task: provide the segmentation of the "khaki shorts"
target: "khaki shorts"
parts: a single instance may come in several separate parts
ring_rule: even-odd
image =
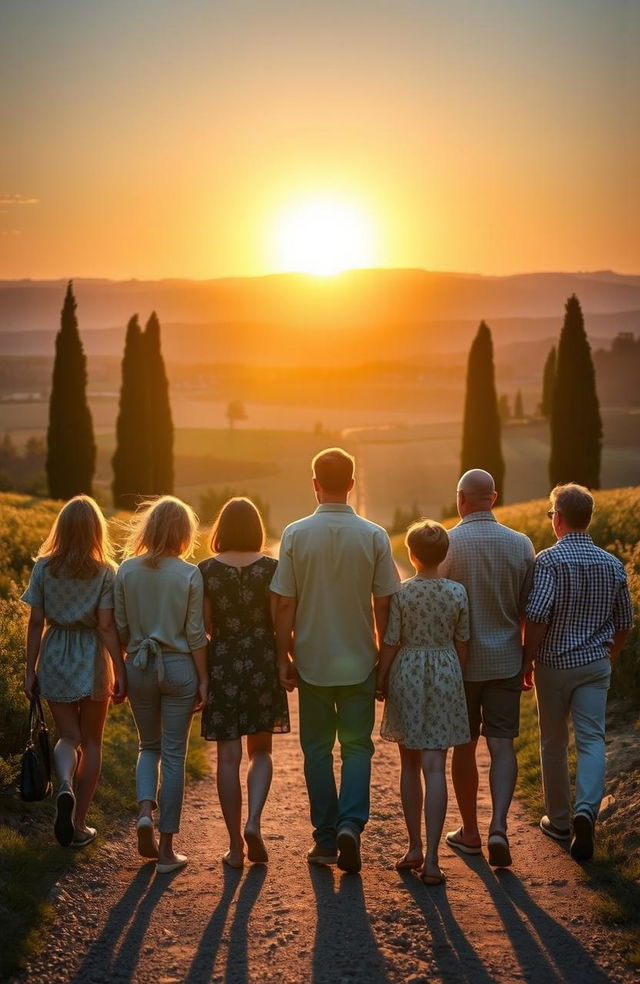
[[[522,691],[522,677],[521,672],[510,678],[482,681],[464,681],[464,685],[469,719],[471,740],[477,740],[480,734],[486,737],[514,739],[519,733],[520,700]]]

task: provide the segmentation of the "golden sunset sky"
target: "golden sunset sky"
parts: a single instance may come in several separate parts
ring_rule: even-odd
[[[112,278],[211,277],[266,274],[296,268],[325,273],[347,266],[418,267],[495,274],[534,270],[612,270],[640,273],[640,3],[632,0],[147,0],[0,0],[0,278],[108,277]]]

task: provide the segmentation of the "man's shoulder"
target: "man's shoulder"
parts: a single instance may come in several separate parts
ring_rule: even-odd
[[[472,540],[503,540],[528,551],[533,551],[531,540],[527,535],[501,523],[494,518],[494,521],[468,522],[461,521],[448,532],[450,540],[463,542],[467,539]]]

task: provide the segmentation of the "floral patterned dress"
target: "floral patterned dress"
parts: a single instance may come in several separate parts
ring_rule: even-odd
[[[264,732],[284,733],[290,731],[286,691],[279,684],[276,666],[274,633],[269,610],[269,587],[278,562],[274,559],[264,556],[244,567],[234,567],[212,557],[200,563],[206,594],[211,606],[213,619],[213,635],[208,647],[209,695],[202,717],[202,735],[208,740],[234,740],[243,735]]]
[[[380,731],[382,737],[414,749],[443,749],[468,742],[470,737],[467,709],[461,670],[453,639],[464,641],[469,638],[469,614],[466,590],[461,584],[447,579],[416,577],[402,583],[399,592],[392,597],[389,620],[384,642],[393,645],[401,644],[389,672],[387,698]]]

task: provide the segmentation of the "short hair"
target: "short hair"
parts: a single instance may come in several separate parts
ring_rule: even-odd
[[[224,504],[214,522],[211,533],[210,542],[211,549],[218,554],[229,550],[258,552],[263,548],[265,537],[264,523],[257,507],[248,497],[233,497]]]
[[[113,552],[105,520],[100,508],[92,497],[82,494],[72,498],[63,506],[57,516],[47,537],[38,551],[37,558],[46,558],[48,562],[48,569],[54,577],[64,576],[72,578],[85,579],[93,578],[101,567],[114,567]]]
[[[415,523],[410,526],[405,537],[405,544],[409,551],[425,566],[430,566],[441,563],[446,556],[449,548],[449,537],[444,527],[436,521],[426,519]]]
[[[168,495],[144,502],[138,508],[129,525],[130,530],[125,543],[124,556],[139,556],[145,554],[148,565],[157,568],[162,555],[177,556],[183,558],[190,555],[195,548],[198,530],[198,518],[191,507],[176,497]]]
[[[594,508],[594,497],[587,487],[574,483],[556,485],[550,494],[551,508],[562,515],[567,526],[577,530],[586,530],[590,524]]]
[[[338,494],[348,491],[355,474],[355,459],[345,451],[337,446],[318,453],[312,460],[312,469],[313,475],[322,489],[329,494]]]

